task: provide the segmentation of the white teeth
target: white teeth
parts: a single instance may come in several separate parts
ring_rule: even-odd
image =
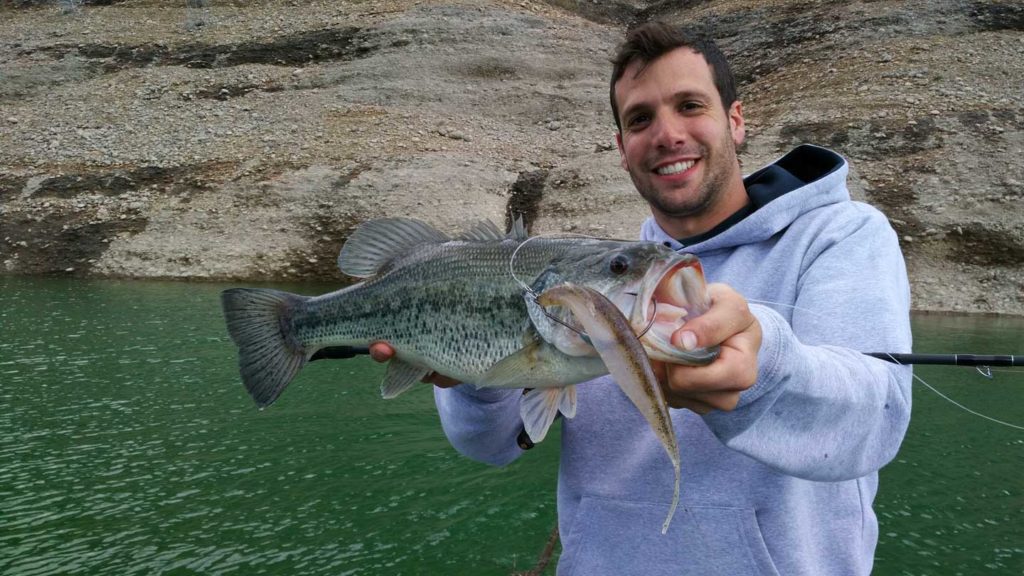
[[[659,175],[668,175],[680,173],[692,167],[695,163],[695,161],[687,161],[685,162],[679,162],[661,167],[656,170]]]

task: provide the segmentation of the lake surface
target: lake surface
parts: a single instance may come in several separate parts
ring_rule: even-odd
[[[238,380],[235,351],[224,330],[217,295],[227,285],[0,278],[0,574],[268,574],[341,575],[447,574],[505,575],[532,567],[556,521],[557,433],[510,467],[498,470],[461,458],[445,441],[426,385],[390,402],[379,399],[378,385],[384,368],[366,359],[313,363],[272,408],[257,412]],[[875,575],[1024,574],[1024,433],[964,412],[915,383],[914,418],[898,459],[883,471],[877,507],[881,525]],[[915,350],[925,352],[1024,353],[1024,320],[954,316],[915,317]],[[969,368],[919,367],[916,374],[951,398],[996,419],[1024,425],[1024,372],[994,371],[990,381]],[[330,287],[292,287],[313,294]]]

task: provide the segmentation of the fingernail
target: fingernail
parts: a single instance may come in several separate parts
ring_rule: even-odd
[[[679,339],[683,349],[688,351],[697,348],[697,340],[696,336],[693,332],[689,331],[683,331],[680,335]]]

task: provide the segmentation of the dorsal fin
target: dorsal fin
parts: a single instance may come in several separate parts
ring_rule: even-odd
[[[338,266],[344,274],[359,278],[367,278],[373,276],[394,258],[404,254],[414,247],[429,243],[441,243],[451,240],[448,236],[422,221],[409,218],[384,218],[363,222],[346,241],[338,257]]]
[[[489,220],[483,220],[476,223],[472,226],[468,228],[457,237],[458,240],[473,241],[480,241],[480,242],[505,239],[505,235],[501,232],[495,224]]]
[[[526,226],[522,216],[520,213],[514,220],[512,228],[506,236],[506,238],[518,240],[526,240],[528,236]]]

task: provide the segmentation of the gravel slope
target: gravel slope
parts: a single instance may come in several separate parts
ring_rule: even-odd
[[[56,2],[0,2],[0,273],[255,280],[306,278],[346,282],[333,264],[339,247],[357,223],[381,215],[414,215],[451,232],[480,217],[504,222],[510,212],[525,212],[535,233],[556,230],[632,238],[646,211],[619,167],[607,101],[608,59],[627,22],[650,17],[698,23],[714,35],[733,60],[750,129],[742,160],[750,171],[803,141],[831,146],[852,159],[854,195],[886,211],[903,239],[917,309],[1024,314],[1024,81],[1024,8],[1016,2],[881,1],[859,2],[716,0],[684,2],[503,1],[207,2],[205,9],[149,0],[127,0],[62,12]]]

